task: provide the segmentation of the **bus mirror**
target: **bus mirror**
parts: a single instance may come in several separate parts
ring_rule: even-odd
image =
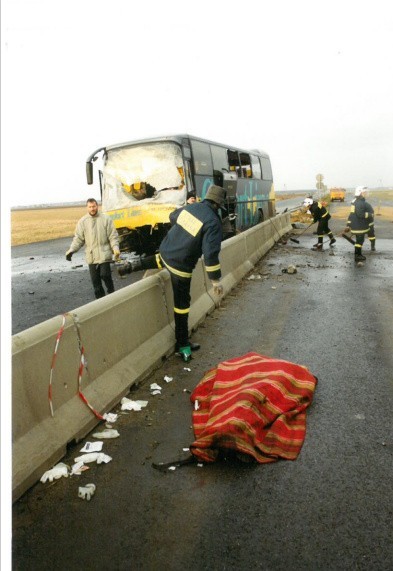
[[[87,161],[89,162],[86,162],[86,168],[87,184],[91,185],[93,182],[93,166],[91,161]]]

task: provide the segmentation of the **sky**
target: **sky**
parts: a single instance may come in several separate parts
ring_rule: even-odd
[[[270,153],[276,190],[314,189],[317,174],[323,174],[327,187],[366,185],[372,187],[393,185],[393,12],[390,0],[362,1],[272,0],[202,0],[186,2],[179,0],[134,0],[71,0],[61,3],[50,0],[2,0],[2,205],[13,206],[77,201],[99,195],[99,187],[86,185],[85,160],[91,152],[102,146],[154,136],[184,133],[247,149],[259,148]]]

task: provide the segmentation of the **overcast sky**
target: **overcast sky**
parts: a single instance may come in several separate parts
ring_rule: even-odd
[[[312,189],[318,172],[324,174],[326,186],[393,185],[393,13],[390,0],[358,1],[279,0],[273,1],[185,0],[71,0],[61,3],[50,0],[3,0],[2,34],[3,82],[3,192],[10,196],[11,206],[80,200],[99,192],[85,183],[85,159],[97,147],[147,137],[184,132],[239,147],[262,149],[270,153],[276,189]]]

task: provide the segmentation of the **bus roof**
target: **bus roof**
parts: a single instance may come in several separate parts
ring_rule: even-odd
[[[179,134],[175,135],[171,135],[144,139],[126,142],[107,146],[96,151],[103,150],[112,150],[135,145],[159,142],[175,142],[179,144],[183,144],[185,139],[187,140],[194,140],[227,148],[233,150],[257,154],[264,157],[269,158],[269,155],[263,151],[254,149],[252,150],[241,148],[217,142],[187,134]]]

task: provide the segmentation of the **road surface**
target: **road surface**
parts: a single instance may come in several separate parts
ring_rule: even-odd
[[[75,569],[156,571],[287,570],[391,570],[393,566],[392,522],[393,493],[392,486],[393,451],[392,420],[393,400],[393,255],[392,222],[378,220],[377,253],[371,254],[367,244],[365,266],[355,268],[352,247],[340,237],[333,251],[314,252],[310,249],[316,238],[310,232],[301,237],[300,244],[279,242],[192,336],[203,345],[186,370],[179,359],[172,355],[151,377],[132,390],[128,398],[149,400],[145,410],[121,415],[116,425],[121,437],[104,443],[104,451],[114,459],[109,464],[95,465],[81,475],[33,486],[13,507],[13,569],[22,571]],[[229,460],[199,467],[192,464],[164,474],[152,468],[151,463],[182,458],[192,439],[190,392],[206,371],[223,360],[252,351],[305,365],[319,378],[315,396],[307,415],[307,435],[297,461],[245,466]],[[90,482],[96,483],[97,491],[89,503],[78,498],[78,487]],[[91,435],[79,443],[71,444],[63,461],[71,465],[85,442],[94,440]],[[148,386],[155,381],[163,388],[161,396],[151,396]],[[297,274],[282,273],[290,263],[297,266]],[[334,232],[343,222],[332,222]],[[174,377],[167,385],[163,375]]]

